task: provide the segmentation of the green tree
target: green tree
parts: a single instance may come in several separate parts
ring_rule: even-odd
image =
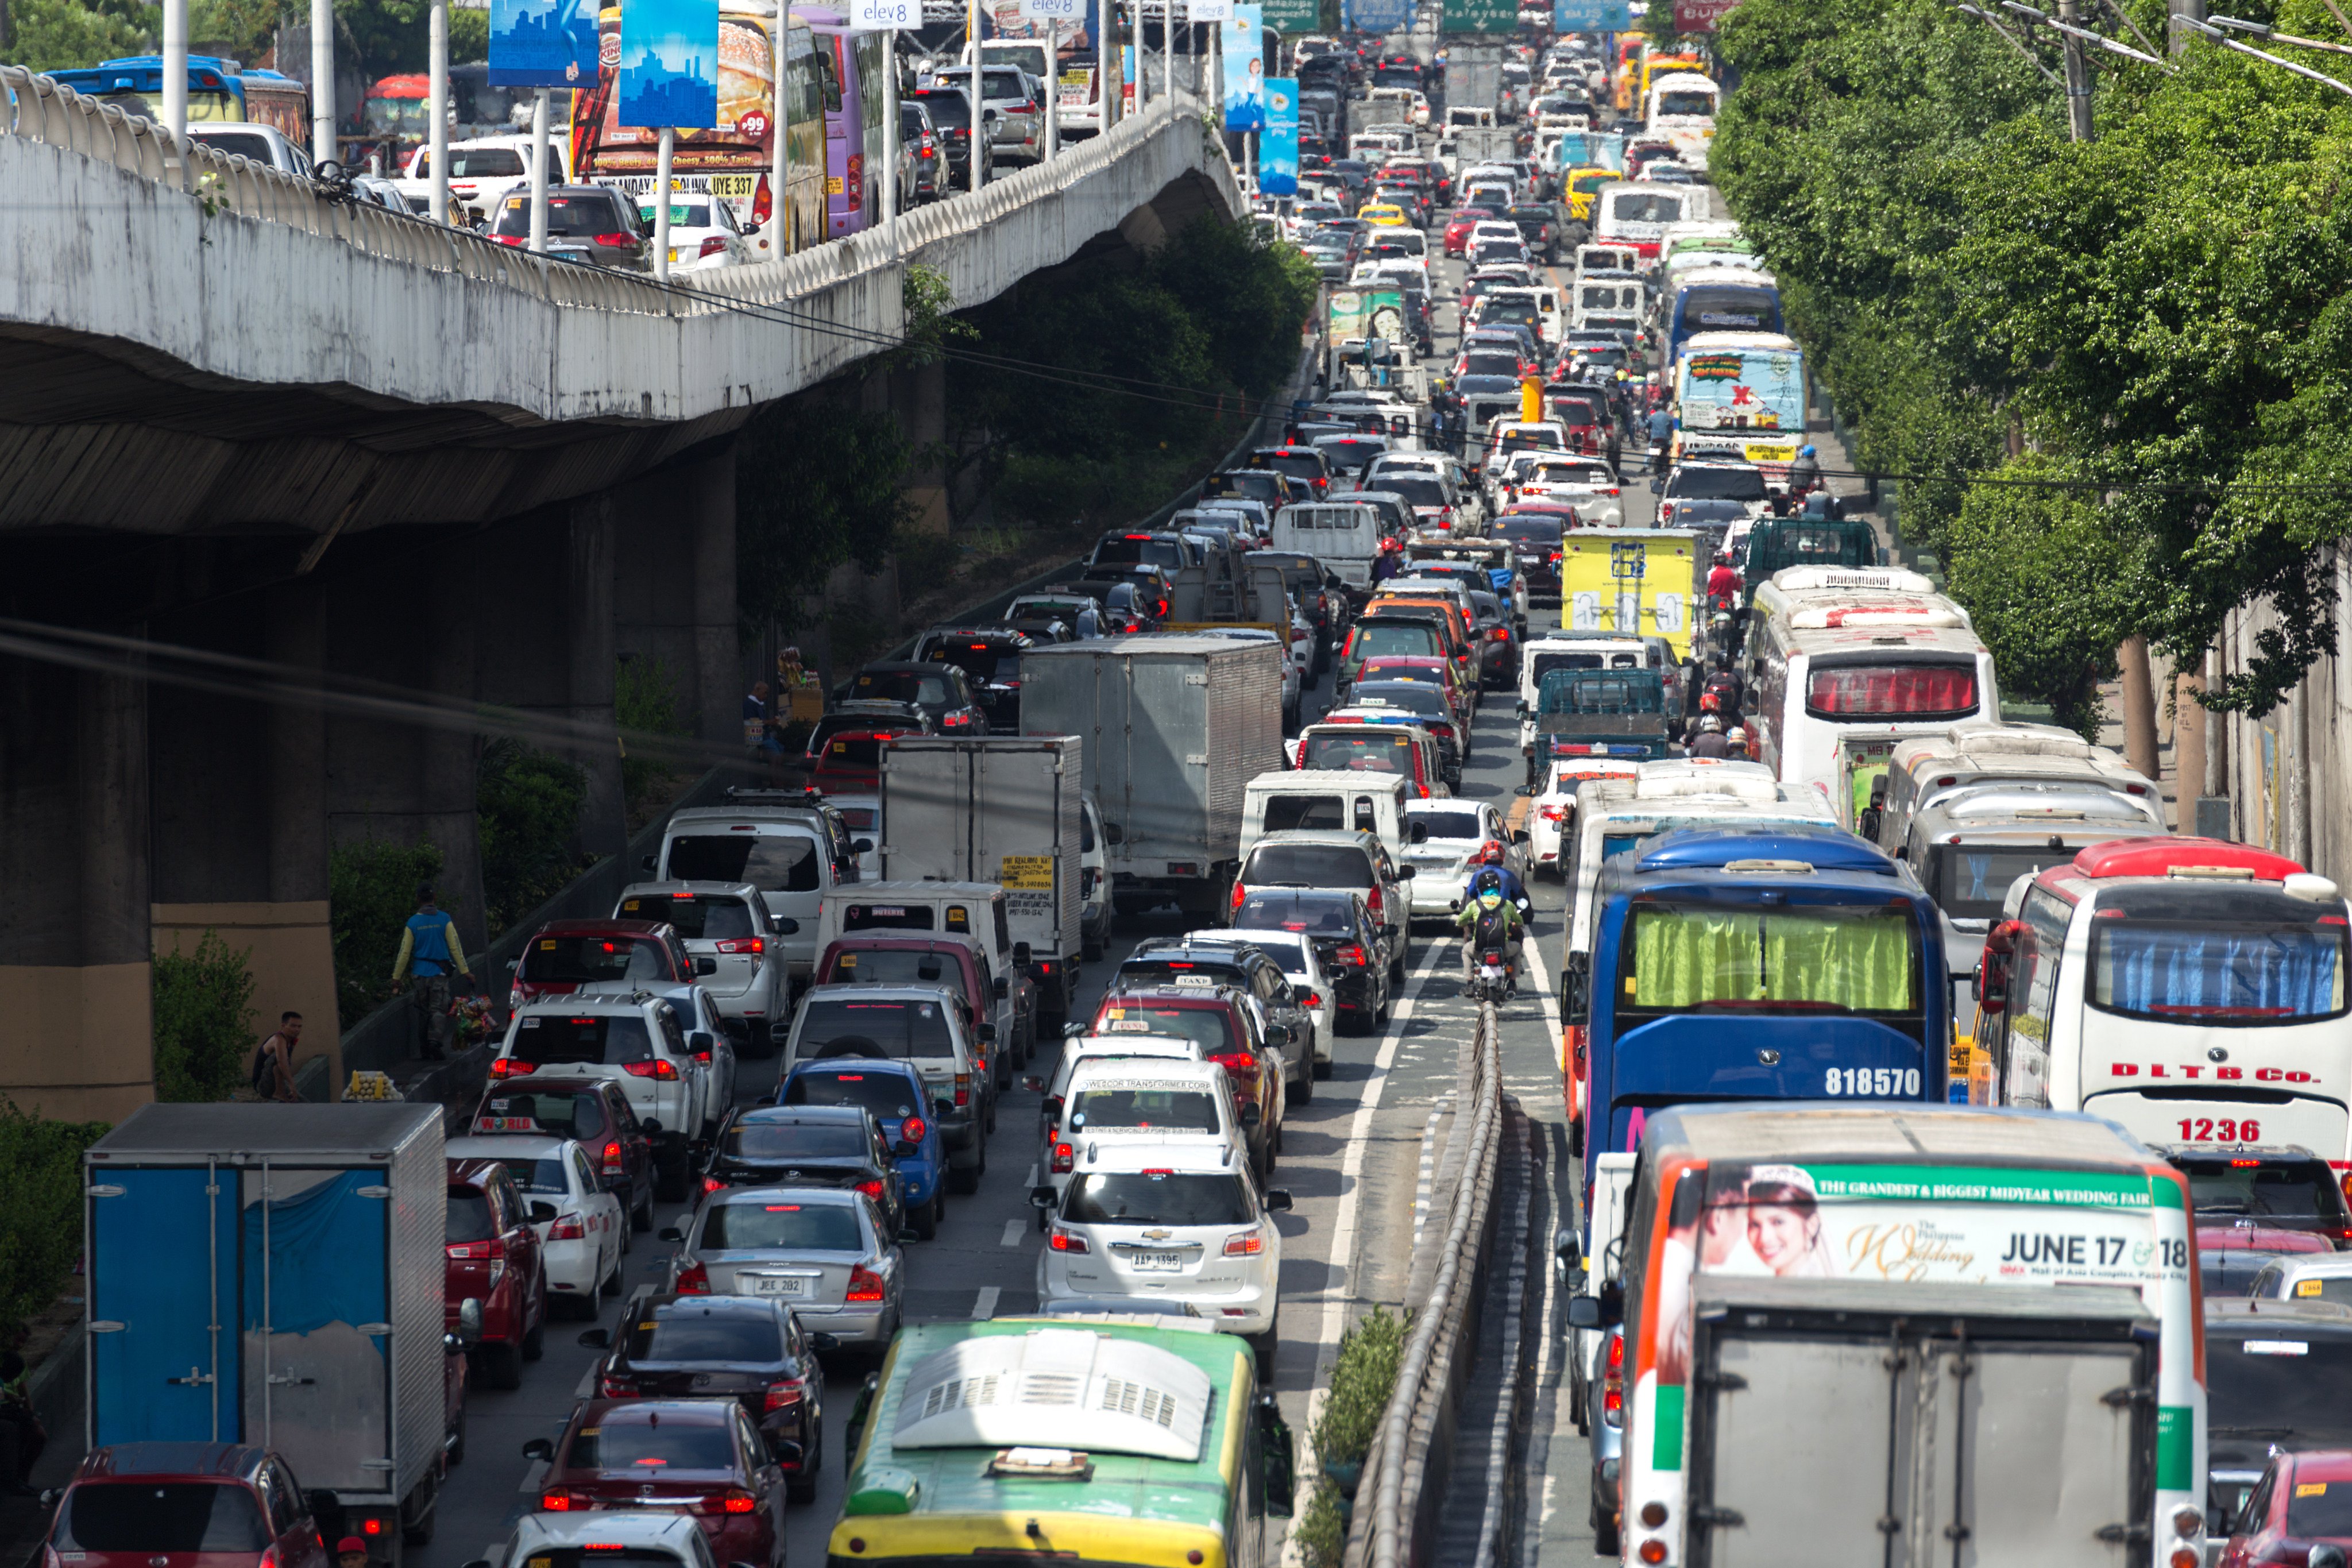
[[[577,764],[526,747],[511,738],[499,738],[485,745],[478,768],[478,806],[487,928],[493,942],[562,889],[584,868],[585,858],[577,848],[580,817],[586,795],[586,774]]]
[[[0,1205],[0,1345],[15,1344],[23,1324],[55,1302],[84,1246],[82,1152],[110,1129],[106,1122],[68,1122],[26,1113],[12,1101],[0,1097],[0,1168],[7,1173],[8,1202]]]
[[[820,591],[835,568],[853,561],[867,573],[878,571],[890,554],[897,531],[912,514],[899,488],[913,456],[912,447],[891,418],[861,411],[822,395],[806,395],[771,405],[747,424],[737,446],[737,573],[740,632],[747,645],[770,623],[792,632],[799,626],[801,597]]]
[[[0,6],[0,62],[44,70],[87,68],[107,58],[152,52],[159,47],[162,8],[132,0],[5,0]]]
[[[153,957],[152,972],[154,1098],[165,1103],[222,1100],[245,1081],[249,1058],[257,1043],[252,998],[257,985],[249,968],[251,949],[233,950],[209,928],[192,952],[160,952]]]
[[[441,850],[430,843],[405,845],[370,840],[335,849],[330,858],[331,923],[341,1026],[348,1030],[389,997],[392,967],[406,920],[416,910],[415,889],[435,880],[445,864]],[[445,896],[440,907],[453,910],[453,901]]]

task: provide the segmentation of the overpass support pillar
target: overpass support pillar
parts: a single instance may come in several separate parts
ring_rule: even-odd
[[[58,1118],[117,1121],[152,1097],[150,838],[148,828],[147,687],[131,669],[89,671],[11,659],[0,662],[0,809],[11,829],[0,837],[0,884],[11,895],[0,904],[0,1093],[25,1110]]]
[[[572,504],[567,520],[565,602],[568,617],[570,718],[607,729],[615,723],[617,521],[613,495],[607,491]],[[608,742],[581,748],[577,759],[588,776],[581,823],[581,849],[597,858],[624,854],[627,835],[618,746]],[[630,868],[621,868],[625,883]]]
[[[691,510],[686,521],[691,563],[698,738],[708,743],[741,743],[741,702],[746,684],[741,678],[736,572],[736,445],[730,437],[684,473],[682,488],[690,499]]]

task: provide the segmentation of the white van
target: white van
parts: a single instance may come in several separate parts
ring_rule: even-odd
[[[1573,331],[1600,330],[1641,331],[1647,312],[1646,288],[1637,278],[1623,274],[1602,274],[1573,285]]]
[[[1035,986],[1030,944],[1011,941],[1005,889],[996,883],[896,880],[866,883],[829,890],[821,900],[813,923],[819,954],[840,936],[859,932],[935,932],[974,939],[983,948],[993,982],[1003,985],[1014,1002],[1013,1037],[1003,1040],[1015,1067],[1028,1062],[1035,1038]]]
[[[1404,775],[1339,771],[1274,771],[1256,776],[1245,787],[1241,836],[1241,850],[1245,859],[1251,847],[1268,834],[1305,831],[1370,831],[1376,835],[1393,858],[1400,859],[1414,832],[1405,816],[1405,802],[1418,795]]]
[[[1349,585],[1368,588],[1384,531],[1381,512],[1371,506],[1341,502],[1295,504],[1284,508],[1274,517],[1271,549],[1311,555]]]
[[[786,969],[796,985],[806,983],[822,946],[816,933],[821,899],[831,889],[858,879],[856,846],[867,840],[848,840],[836,813],[823,805],[761,805],[689,808],[675,813],[667,825],[659,853],[640,862],[648,881],[751,884],[760,889],[771,915],[796,923],[797,930],[768,938],[782,948]]]

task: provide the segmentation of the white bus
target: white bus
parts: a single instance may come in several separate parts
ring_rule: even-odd
[[[2013,916],[1992,928],[1977,980],[1981,1011],[1971,1065],[1971,1099],[1979,1102],[2085,1112],[2111,1119],[2149,1144],[2302,1145],[2344,1171],[2352,1158],[2352,1016],[2347,1016],[2346,973],[2352,911],[2336,884],[2282,857],[2245,845],[2200,838],[2140,837],[2095,845],[2011,889]]]
[[[1972,631],[1967,613],[1916,574],[1898,570],[1790,566],[1775,574],[1755,595],[1747,633],[1748,719],[1755,753],[1785,783],[1818,784],[1839,799],[1843,818],[1851,824],[1896,740],[1940,731],[1963,720],[1998,718],[2000,707],[1991,655]]]

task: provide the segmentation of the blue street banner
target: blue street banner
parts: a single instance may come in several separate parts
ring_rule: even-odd
[[[713,129],[717,127],[719,14],[718,0],[623,0],[618,124],[642,128]]]
[[[1265,127],[1259,144],[1258,168],[1260,194],[1272,196],[1289,196],[1297,194],[1299,153],[1299,111],[1298,83],[1295,78],[1272,78],[1265,79]]]
[[[1556,32],[1593,33],[1631,31],[1632,26],[1629,0],[1553,0],[1553,27]]]
[[[1369,34],[1382,35],[1406,30],[1412,24],[1413,14],[1412,0],[1343,0],[1343,26],[1349,30]]]
[[[1223,25],[1224,127],[1230,132],[1256,132],[1265,129],[1265,78],[1261,36],[1262,8],[1255,0],[1236,1],[1232,20]]]
[[[589,89],[596,84],[598,73],[597,16],[598,0],[491,0],[488,79],[494,86]]]

